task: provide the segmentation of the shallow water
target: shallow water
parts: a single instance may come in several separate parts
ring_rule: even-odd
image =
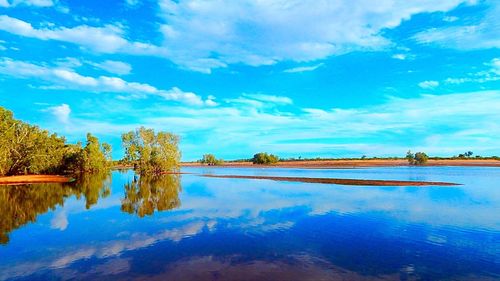
[[[392,167],[386,168],[315,170],[311,169],[187,168],[182,170],[194,174],[169,175],[159,179],[138,179],[131,171],[91,177],[71,185],[51,184],[0,188],[0,280],[93,280],[137,279],[178,280],[474,280],[500,280],[500,169],[480,167]],[[251,175],[433,181],[455,182],[463,185],[450,187],[401,187],[351,186],[258,180],[199,177],[198,174]]]

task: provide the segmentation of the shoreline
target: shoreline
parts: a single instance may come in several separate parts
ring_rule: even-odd
[[[270,165],[257,165],[250,162],[227,162],[221,165],[211,166],[198,163],[181,163],[181,167],[217,167],[228,168],[232,167],[239,168],[247,168],[251,167],[256,168],[306,168],[329,169],[361,168],[374,167],[398,167],[409,166],[407,160],[399,159],[371,159],[363,160],[320,160],[314,161],[310,160],[296,161],[285,161]],[[439,160],[430,159],[426,164],[418,167],[435,166],[448,166],[471,167],[500,167],[500,160],[468,159],[437,159]]]
[[[25,184],[46,183],[67,183],[73,181],[74,179],[69,177],[58,175],[21,175],[17,176],[8,176],[0,177],[0,185],[18,185]]]
[[[215,178],[228,178],[241,179],[264,180],[295,182],[313,183],[326,184],[349,185],[364,186],[457,186],[461,184],[446,182],[439,182],[417,181],[391,180],[377,180],[355,179],[333,178],[320,178],[298,177],[265,176],[257,176],[235,175],[211,175],[205,174],[200,176],[204,177]]]

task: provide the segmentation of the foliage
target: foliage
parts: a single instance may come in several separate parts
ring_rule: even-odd
[[[167,132],[161,132],[155,133],[153,129],[146,129],[145,127],[141,127],[133,131],[122,134],[122,144],[125,150],[125,161],[135,163],[140,174],[159,174],[168,171],[174,171],[179,169],[179,166],[181,154],[178,148],[179,138],[177,135]]]
[[[405,158],[407,159],[410,165],[413,165],[414,163],[414,154],[409,150],[407,153]]]
[[[65,152],[65,139],[54,134],[49,134],[49,132],[15,119],[11,112],[0,107],[0,130],[2,134],[0,138],[0,175],[9,175],[35,173],[56,173],[61,169]]]
[[[253,164],[274,164],[278,162],[279,160],[280,159],[276,156],[275,155],[262,152],[254,155],[252,159]]]
[[[151,215],[156,211],[163,211],[178,208],[180,205],[179,193],[181,189],[180,184],[180,178],[178,174],[168,174],[155,176],[145,175],[141,175],[138,180],[136,177],[132,182],[127,183],[124,187],[125,191],[125,197],[122,201],[121,210],[130,214],[136,214],[140,217]]]
[[[415,158],[414,156],[415,161],[415,165],[424,165],[428,160],[428,156],[423,152],[419,152],[415,153]]]
[[[426,153],[422,152],[418,152],[414,154],[409,151],[408,150],[406,157],[410,165],[423,165],[427,162],[429,157],[428,157]]]
[[[210,165],[208,166],[215,165],[221,165],[225,162],[224,161],[223,159],[218,159],[212,154],[204,154],[201,160],[199,160],[200,163]]]
[[[33,174],[38,174],[42,173],[49,174],[60,173],[66,171],[91,171],[100,170],[108,166],[106,163],[110,158],[109,154],[111,150],[110,146],[106,144],[102,144],[102,151],[99,147],[99,140],[88,133],[87,138],[87,145],[82,150],[81,145],[76,145],[66,144],[65,138],[41,129],[37,126],[33,126],[13,118],[12,112],[0,107],[0,175]]]
[[[101,171],[108,169],[110,164],[111,158],[111,146],[106,143],[100,144],[98,139],[94,136],[89,133],[88,132],[86,146],[82,149],[81,154],[81,164],[80,171],[91,172]]]

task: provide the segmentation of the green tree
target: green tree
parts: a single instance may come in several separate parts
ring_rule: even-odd
[[[109,169],[111,158],[110,160],[111,146],[106,143],[100,144],[98,138],[89,133],[87,135],[87,141],[85,146],[81,152],[81,171],[86,172],[95,172],[104,170]]]
[[[405,158],[407,159],[410,165],[416,164],[415,163],[415,157],[413,153],[409,150],[407,153]]]
[[[424,165],[428,160],[428,156],[423,152],[417,152],[414,157],[415,161],[414,164],[417,165]]]
[[[200,163],[209,165],[220,165],[224,163],[224,160],[222,159],[218,159],[212,154],[204,154],[201,160],[200,159]]]
[[[273,164],[277,163],[279,160],[280,159],[276,156],[275,155],[262,152],[254,155],[252,159],[253,164],[267,164],[265,165]]]
[[[67,144],[65,138],[41,129],[37,126],[33,126],[13,118],[12,112],[0,107],[0,175],[33,174],[38,174],[43,173],[50,174],[66,172],[83,171],[95,171],[105,169],[109,166],[111,147],[109,144],[105,144],[99,145],[99,140],[90,134],[87,135],[87,142],[84,148],[79,144],[75,145]]]
[[[62,167],[65,150],[65,139],[49,132],[15,119],[14,120],[12,112],[0,107],[0,132],[2,133],[0,139],[0,175],[10,175],[36,173],[57,173]]]
[[[148,129],[141,127],[133,131],[122,134],[122,144],[125,150],[125,155],[124,159],[128,162],[134,163],[140,174],[158,174],[169,171],[177,171],[179,168],[181,154],[178,148],[179,138],[177,135],[167,132],[161,132],[155,133],[153,129]]]

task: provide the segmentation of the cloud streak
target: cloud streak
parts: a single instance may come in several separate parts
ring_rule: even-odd
[[[3,57],[0,61],[0,73],[11,77],[27,79],[36,79],[47,84],[38,88],[52,90],[63,90],[68,89],[101,93],[118,93],[122,99],[132,99],[145,98],[149,96],[154,96],[161,97],[166,100],[184,103],[188,105],[199,106],[207,105],[212,106],[216,105],[212,99],[203,100],[201,97],[192,92],[186,92],[176,87],[166,90],[159,89],[149,84],[134,82],[130,82],[117,77],[103,76],[95,77],[82,75],[69,68],[59,67],[50,67],[22,61],[18,61]]]

